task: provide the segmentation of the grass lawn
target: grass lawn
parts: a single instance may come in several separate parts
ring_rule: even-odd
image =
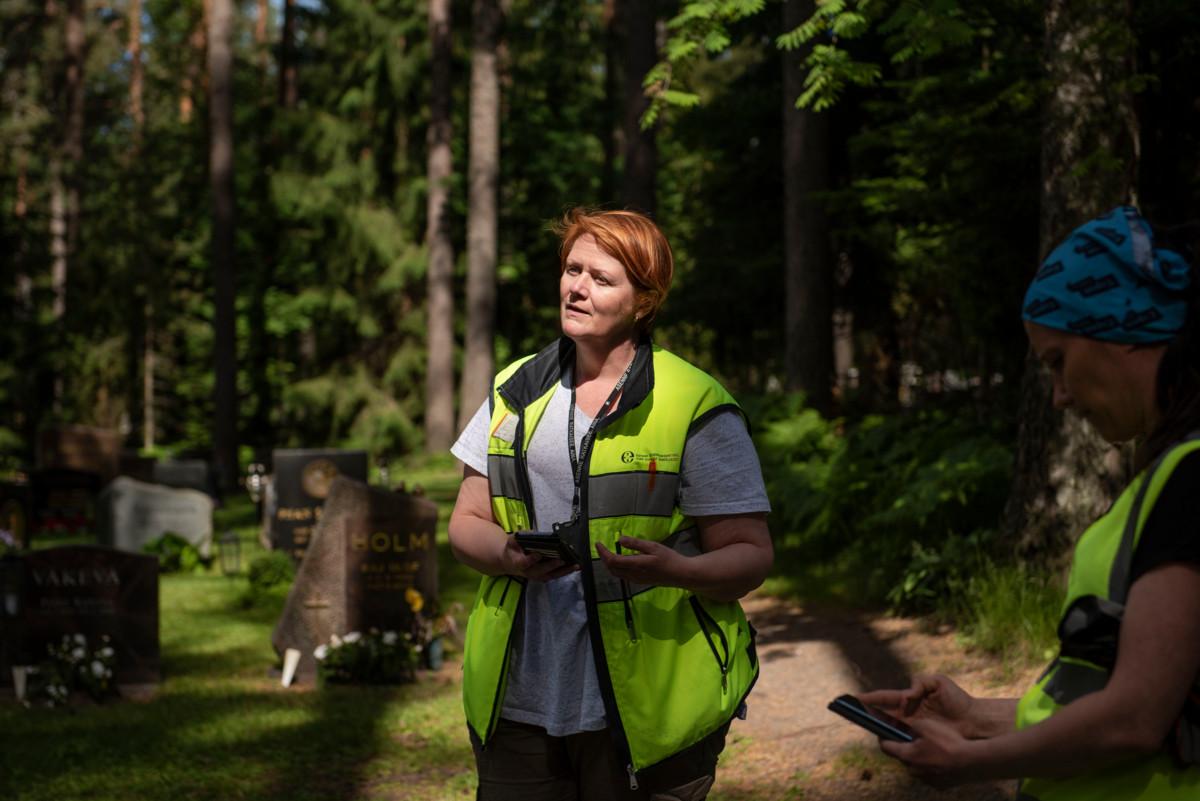
[[[160,631],[164,679],[152,701],[75,705],[61,709],[25,709],[11,702],[0,703],[0,799],[19,801],[248,799],[290,801],[342,799],[461,799],[474,797],[474,768],[461,705],[457,656],[440,673],[425,673],[415,685],[390,688],[283,689],[271,671],[276,659],[269,639],[283,600],[245,611],[238,602],[247,581],[211,573],[162,576]],[[444,532],[458,478],[449,459],[422,463],[404,476],[409,487],[419,483],[442,509],[438,541],[443,606],[457,600],[468,605],[477,580],[450,555]],[[239,496],[217,513],[217,532],[234,527],[242,541],[242,567],[258,552],[252,506]]]

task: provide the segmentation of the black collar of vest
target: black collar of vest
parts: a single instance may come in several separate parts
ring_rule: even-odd
[[[523,411],[525,407],[548,392],[574,362],[575,343],[566,336],[562,336],[538,353],[512,375],[498,390],[499,394],[518,411]],[[615,418],[644,401],[654,387],[653,353],[652,341],[644,334],[639,340],[635,352],[632,369],[616,409],[610,416]]]

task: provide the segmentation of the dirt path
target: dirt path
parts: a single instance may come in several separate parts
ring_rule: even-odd
[[[1018,696],[1037,674],[1037,666],[1006,676],[993,660],[967,654],[951,632],[925,631],[916,621],[834,611],[811,611],[779,599],[754,597],[742,602],[759,633],[760,679],[749,700],[749,719],[734,723],[710,801],[776,801],[801,799],[827,801],[905,801],[919,799],[999,801],[1013,797],[1013,784],[977,785],[950,792],[939,792],[911,780],[895,763],[879,754],[873,737],[826,710],[827,703],[838,694],[885,686],[905,686],[910,672],[933,671],[950,674],[972,693],[1000,696]]]

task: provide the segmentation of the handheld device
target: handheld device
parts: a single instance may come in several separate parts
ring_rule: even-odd
[[[853,695],[845,694],[834,699],[828,706],[830,710],[881,738],[902,742],[912,742],[917,736],[910,727],[901,721],[876,708],[866,706]]]
[[[551,558],[557,558],[568,564],[574,564],[578,563],[573,551],[560,536],[557,532],[543,532],[526,530],[515,532],[516,541],[526,553],[536,553]]]

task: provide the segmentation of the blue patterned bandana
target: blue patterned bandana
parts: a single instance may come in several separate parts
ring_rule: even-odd
[[[1029,287],[1024,299],[1023,318],[1044,326],[1098,340],[1132,344],[1162,343],[1173,338],[1184,325],[1188,306],[1185,290],[1191,285],[1191,266],[1178,252],[1154,245],[1152,230],[1135,208],[1123,205],[1079,227],[1049,254]]]

